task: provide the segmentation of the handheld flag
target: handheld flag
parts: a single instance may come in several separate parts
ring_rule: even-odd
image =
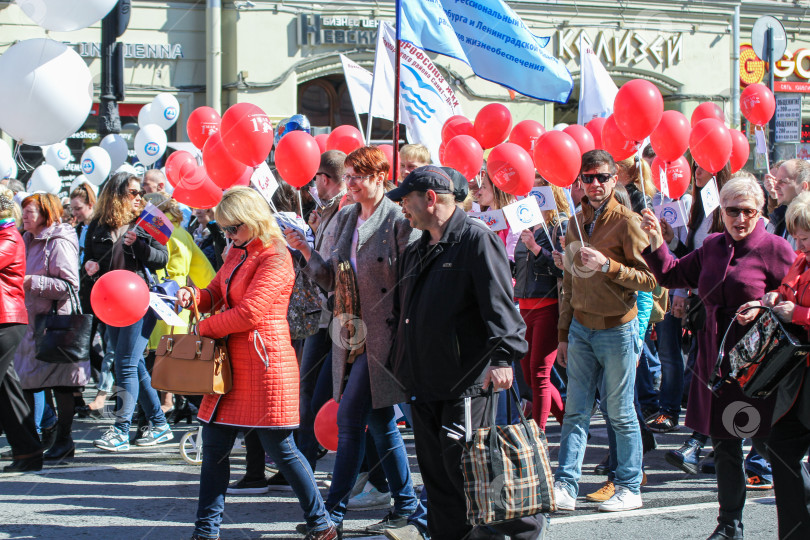
[[[609,74],[584,38],[584,33],[579,40],[581,74],[580,83],[580,91],[577,124],[584,125],[595,118],[611,116],[613,110],[613,105],[618,89]]]
[[[420,48],[455,58],[468,64],[476,75],[533,98],[562,103],[567,102],[573,87],[573,80],[564,63],[545,50],[551,38],[535,36],[504,0],[477,0],[473,2],[459,2],[455,0],[401,0],[401,12],[397,14],[402,39]]]
[[[163,245],[167,244],[174,228],[174,226],[163,212],[151,203],[147,203],[144,209],[136,222],[136,226],[139,226]]]

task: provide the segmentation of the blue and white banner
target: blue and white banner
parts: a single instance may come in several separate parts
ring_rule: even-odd
[[[420,48],[455,58],[468,64],[477,76],[499,84],[532,98],[563,103],[567,102],[573,87],[572,77],[563,63],[545,50],[551,38],[535,36],[512,9],[502,0],[401,0],[400,25],[400,38]]]
[[[425,52],[410,43],[402,43],[400,59],[401,63],[400,76],[400,120],[407,128],[409,142],[423,144],[429,149],[434,162],[439,163],[438,150],[441,143],[441,131],[444,124],[451,116],[464,114],[454,92]],[[387,117],[378,111],[385,108],[385,103],[390,103],[388,111],[393,112],[396,35],[395,29],[387,23],[380,23],[375,62],[374,81],[370,102],[371,115]]]

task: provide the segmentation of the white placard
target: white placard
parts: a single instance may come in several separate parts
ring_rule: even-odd
[[[534,187],[530,192],[537,200],[540,211],[551,210],[557,210],[557,209],[552,188],[548,186]]]
[[[544,222],[542,214],[536,197],[527,197],[526,199],[510,204],[503,208],[504,215],[513,232],[517,233],[535,226]]]
[[[150,300],[149,305],[161,319],[171,326],[178,326],[183,327],[189,325],[185,321],[168,306],[156,293],[150,292]]]
[[[755,141],[756,145],[755,152],[758,154],[767,154],[767,146],[765,138],[764,130],[760,129],[755,129]]]
[[[506,229],[508,226],[504,214],[502,210],[492,210],[494,211],[480,212],[471,212],[467,214],[471,217],[482,220],[493,232],[495,232]]]
[[[700,193],[704,210],[704,215],[709,216],[719,205],[719,196],[716,181],[714,177],[700,190]]]
[[[797,142],[801,140],[802,115],[802,94],[786,93],[776,93],[775,128],[775,136],[774,140],[776,143],[789,142]]]
[[[659,181],[661,189],[662,194],[669,198],[668,180],[666,174],[666,168],[659,168]]]
[[[686,225],[686,223],[681,211],[680,205],[676,202],[667,203],[657,206],[654,208],[656,216],[659,220],[668,223],[673,228]]]
[[[273,207],[272,198],[273,195],[278,188],[278,183],[268,166],[266,162],[262,162],[254,171],[251,176],[251,183],[263,197],[271,207]]]

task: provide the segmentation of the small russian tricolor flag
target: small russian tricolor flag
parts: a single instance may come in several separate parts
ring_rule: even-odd
[[[174,229],[173,225],[164,213],[151,203],[147,203],[144,209],[136,222],[136,226],[140,226],[148,233],[163,245],[166,245]]]

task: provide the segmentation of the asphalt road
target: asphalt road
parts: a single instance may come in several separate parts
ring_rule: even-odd
[[[41,473],[0,474],[0,539],[174,539],[191,538],[195,516],[200,467],[187,464],[180,455],[178,441],[184,432],[197,428],[183,423],[175,429],[176,436],[173,442],[150,448],[135,448],[119,455],[104,452],[92,446],[92,440],[100,436],[112,420],[77,419],[74,428],[78,454],[70,463],[46,467]],[[550,537],[555,539],[644,539],[667,540],[705,539],[714,528],[717,511],[715,479],[707,475],[688,475],[672,468],[664,461],[664,451],[679,447],[689,432],[682,427],[678,432],[658,437],[658,449],[644,456],[649,482],[642,490],[644,507],[636,511],[614,514],[597,513],[597,504],[579,500],[576,512],[553,514],[550,525]],[[222,534],[223,539],[301,539],[293,530],[303,519],[300,507],[290,491],[272,491],[268,494],[227,498]],[[776,538],[776,516],[772,491],[750,492],[744,520],[747,539]],[[607,440],[604,425],[600,418],[593,417],[592,436],[586,455],[580,494],[597,490],[605,478],[592,475],[594,465],[605,455]],[[369,538],[362,529],[384,517],[386,510],[350,512],[345,525],[347,538]],[[560,426],[551,420],[547,431],[554,466],[558,449]],[[231,461],[232,480],[237,480],[244,469],[244,449],[236,448]],[[416,484],[421,483],[414,453],[412,436],[406,432],[405,436]],[[317,479],[324,480],[333,463],[332,453],[318,463]],[[6,439],[0,436],[0,449],[7,450]]]

